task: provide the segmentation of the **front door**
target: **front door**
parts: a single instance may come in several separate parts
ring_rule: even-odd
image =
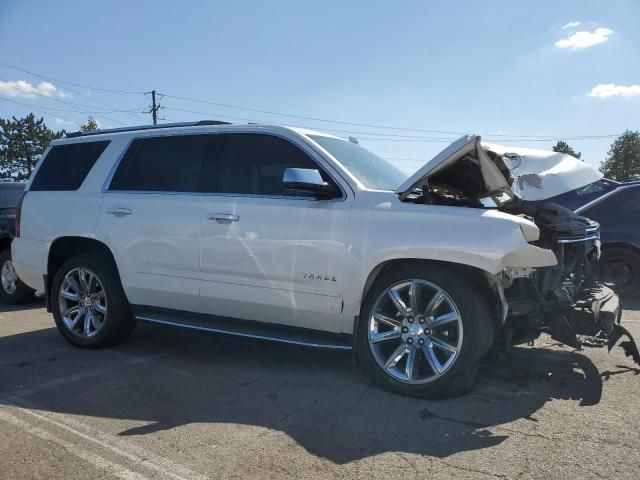
[[[321,200],[307,194],[287,192],[283,187],[282,178],[285,168],[317,168],[328,182],[335,183],[316,161],[300,147],[283,138],[262,134],[228,134],[228,145],[216,194],[203,196],[200,215],[201,231],[201,303],[204,312],[222,316],[338,332],[342,306],[341,293],[346,280],[343,275],[347,248],[348,221],[351,197],[335,185],[342,193],[337,199]]]

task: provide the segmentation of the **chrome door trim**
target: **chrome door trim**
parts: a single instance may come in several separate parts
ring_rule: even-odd
[[[286,130],[289,135],[285,135],[281,132],[270,129],[253,128],[241,129],[229,129],[227,125],[224,130],[213,130],[178,132],[160,132],[156,135],[148,133],[155,133],[152,129],[143,132],[137,131],[139,134],[132,136],[126,144],[113,165],[103,184],[102,193],[118,193],[129,194],[133,193],[150,194],[188,195],[237,196],[247,196],[263,198],[302,199],[304,200],[339,202],[346,201],[349,195],[348,190],[353,196],[355,192],[349,182],[332,163],[332,161],[326,159],[323,153],[314,148],[311,142],[302,135],[285,127],[278,127]],[[328,174],[340,190],[342,196],[328,200],[319,200],[315,197],[295,196],[243,194],[235,193],[209,192],[144,191],[132,190],[110,190],[110,184],[120,164],[135,140],[149,138],[196,135],[216,135],[218,134],[258,134],[274,136],[285,140],[295,145],[302,150],[324,171]],[[230,125],[233,127],[238,125]]]

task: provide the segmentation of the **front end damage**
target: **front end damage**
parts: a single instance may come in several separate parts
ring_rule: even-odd
[[[565,208],[551,202],[526,202],[514,201],[501,209],[507,213],[529,217],[540,229],[540,239],[533,244],[554,252],[558,261],[556,266],[533,269],[508,269],[503,272],[501,283],[508,309],[502,337],[505,345],[531,341],[544,332],[549,333],[553,339],[580,350],[584,343],[605,343],[610,351],[623,336],[628,339],[620,343],[626,354],[640,365],[640,353],[631,335],[621,324],[622,305],[620,299],[609,287],[598,280],[600,249],[599,225]]]
[[[502,305],[502,328],[498,329],[496,338],[507,349],[513,344],[531,342],[543,332],[549,333],[555,340],[578,349],[585,343],[606,344],[610,350],[623,336],[627,339],[619,344],[628,356],[640,365],[640,354],[633,338],[620,323],[622,308],[620,299],[608,286],[599,281],[600,233],[598,224],[548,200],[552,197],[583,186],[599,179],[601,174],[584,162],[563,153],[482,144],[479,136],[466,136],[453,143],[421,168],[395,191],[402,201],[420,204],[456,206],[466,208],[494,209],[532,221],[539,228],[539,237],[528,242],[555,254],[557,265],[545,267],[509,267],[492,279]]]

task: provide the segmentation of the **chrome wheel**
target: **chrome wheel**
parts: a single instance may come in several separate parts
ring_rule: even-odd
[[[85,338],[94,337],[100,331],[107,317],[107,302],[105,292],[100,279],[88,269],[79,267],[71,270],[65,275],[58,292],[60,313],[65,327],[74,335]]]
[[[2,285],[3,290],[8,294],[11,295],[15,293],[17,289],[17,282],[18,278],[14,268],[11,260],[6,260],[3,264],[0,273],[0,278]]]
[[[463,327],[461,315],[457,306],[450,296],[436,284],[420,279],[411,279],[399,282],[387,288],[378,298],[374,304],[368,322],[368,331],[369,345],[377,364],[390,376],[396,380],[409,384],[422,384],[430,382],[440,377],[449,371],[459,356],[463,338]]]

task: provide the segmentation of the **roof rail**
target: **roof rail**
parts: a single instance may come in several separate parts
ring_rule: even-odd
[[[149,130],[169,128],[180,127],[204,126],[209,125],[228,125],[230,122],[211,120],[200,120],[202,121],[188,122],[184,122],[170,123],[158,125],[147,125],[126,127],[89,131],[85,132],[81,131],[72,132],[66,134],[66,138],[75,138],[85,136],[89,136],[114,133],[134,131],[145,130]]]

